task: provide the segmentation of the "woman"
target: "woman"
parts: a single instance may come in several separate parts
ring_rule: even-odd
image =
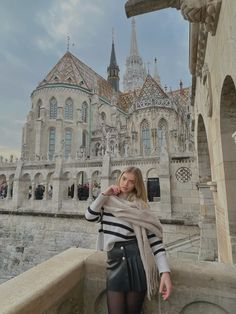
[[[162,228],[160,223],[151,213],[148,207],[145,187],[140,169],[133,167],[127,167],[121,174],[118,179],[117,185],[112,185],[105,189],[90,206],[87,210],[85,216],[88,221],[94,221],[101,222],[97,245],[98,249],[107,251],[107,301],[109,314],[139,314],[141,311],[146,292],[149,298],[158,291],[158,276],[157,267],[161,277],[160,280],[159,291],[165,301],[168,298],[171,292],[172,287],[169,273],[170,273],[162,240]]]

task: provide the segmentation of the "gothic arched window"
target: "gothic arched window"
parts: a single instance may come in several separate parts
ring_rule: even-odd
[[[37,118],[40,118],[40,112],[42,105],[42,101],[40,98],[37,103],[37,108],[36,106],[37,114]]]
[[[88,119],[88,104],[85,102],[84,101],[82,105],[81,118],[82,122],[86,123]]]
[[[53,156],[55,152],[55,136],[56,138],[55,128],[50,128],[49,131],[49,139],[48,143],[49,141],[48,149],[49,159],[52,160],[53,158]]]
[[[68,98],[66,101],[64,111],[64,118],[67,120],[73,120],[73,102],[71,98]]]
[[[65,144],[64,150],[64,154],[65,158],[68,158],[71,153],[72,143],[72,130],[70,129],[66,129],[65,132],[65,140],[64,144]]]
[[[151,151],[151,147],[150,130],[149,125],[147,120],[143,120],[141,124],[141,130],[142,148],[142,152],[147,155],[150,155]]]
[[[57,117],[57,102],[54,96],[52,99],[51,97],[50,104],[50,119],[56,119]]]
[[[101,118],[104,123],[106,123],[106,113],[104,112],[101,113]]]
[[[157,134],[158,138],[158,146],[160,150],[161,148],[161,146],[162,148],[164,137],[167,142],[168,125],[167,121],[163,118],[161,118],[158,124]]]

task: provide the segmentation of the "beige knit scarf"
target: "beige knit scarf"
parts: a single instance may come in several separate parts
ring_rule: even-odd
[[[158,272],[154,257],[147,236],[147,230],[157,235],[161,240],[163,236],[162,231],[162,227],[160,221],[151,213],[149,209],[142,205],[142,201],[138,200],[131,202],[120,198],[116,196],[109,196],[106,201],[104,205],[104,210],[111,213],[116,217],[122,219],[127,222],[131,224],[134,230],[136,236],[140,254],[146,275],[147,285],[147,294],[149,299],[158,292],[158,288],[159,284],[158,279]]]

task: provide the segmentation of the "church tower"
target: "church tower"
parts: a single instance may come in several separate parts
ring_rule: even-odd
[[[119,91],[119,68],[117,64],[115,52],[114,38],[114,34],[112,37],[112,48],[111,52],[110,63],[107,69],[108,76],[107,81],[112,85],[113,89],[117,92]]]
[[[142,58],[139,56],[137,42],[136,35],[135,20],[133,17],[132,22],[131,42],[130,49],[130,54],[128,58],[127,56],[126,63],[126,69],[123,81],[124,92],[133,91],[141,88],[144,82],[146,77],[146,73],[145,68],[143,64]]]

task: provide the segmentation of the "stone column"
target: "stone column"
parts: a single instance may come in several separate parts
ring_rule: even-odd
[[[59,157],[58,156],[56,160],[55,171],[53,175],[53,189],[52,200],[54,208],[58,211],[60,210],[62,206],[63,192],[64,192],[63,189],[64,185],[62,179],[62,175],[63,159]]]
[[[103,161],[101,177],[101,191],[102,191],[109,186],[110,182],[110,159],[111,159],[109,154],[105,154],[103,157]]]
[[[73,182],[74,186],[74,193],[73,200],[77,201],[78,199],[78,189],[77,182],[77,178],[74,178]]]
[[[20,159],[17,163],[16,171],[15,173],[13,187],[13,198],[14,208],[16,209],[20,207],[22,202],[23,197],[23,193],[21,189],[22,182],[20,181],[22,169],[23,167],[23,163]]]
[[[33,185],[31,185],[32,187],[32,191],[31,200],[35,200],[35,187],[36,185],[34,179],[31,184]]]
[[[92,194],[93,182],[92,178],[88,178],[89,186],[89,196],[88,200],[90,203],[93,199]]]
[[[216,228],[215,207],[212,192],[210,189],[210,186],[205,183],[200,183],[198,187],[199,187],[200,209],[199,221],[200,233],[200,247],[198,259],[202,261],[214,261],[217,257],[217,243]]]
[[[8,180],[6,181],[7,187],[7,192],[6,199],[9,200],[11,198],[10,193],[10,180]]]
[[[160,166],[159,164],[160,169],[159,173],[160,183],[160,191],[161,207],[163,212],[165,212],[166,216],[169,217],[171,216],[171,194],[170,173],[170,165],[169,156],[166,145],[165,137],[164,135],[160,156]]]
[[[45,185],[44,197],[43,195],[43,200],[47,200],[48,198],[48,191],[49,183],[47,182],[45,182],[44,187]]]

